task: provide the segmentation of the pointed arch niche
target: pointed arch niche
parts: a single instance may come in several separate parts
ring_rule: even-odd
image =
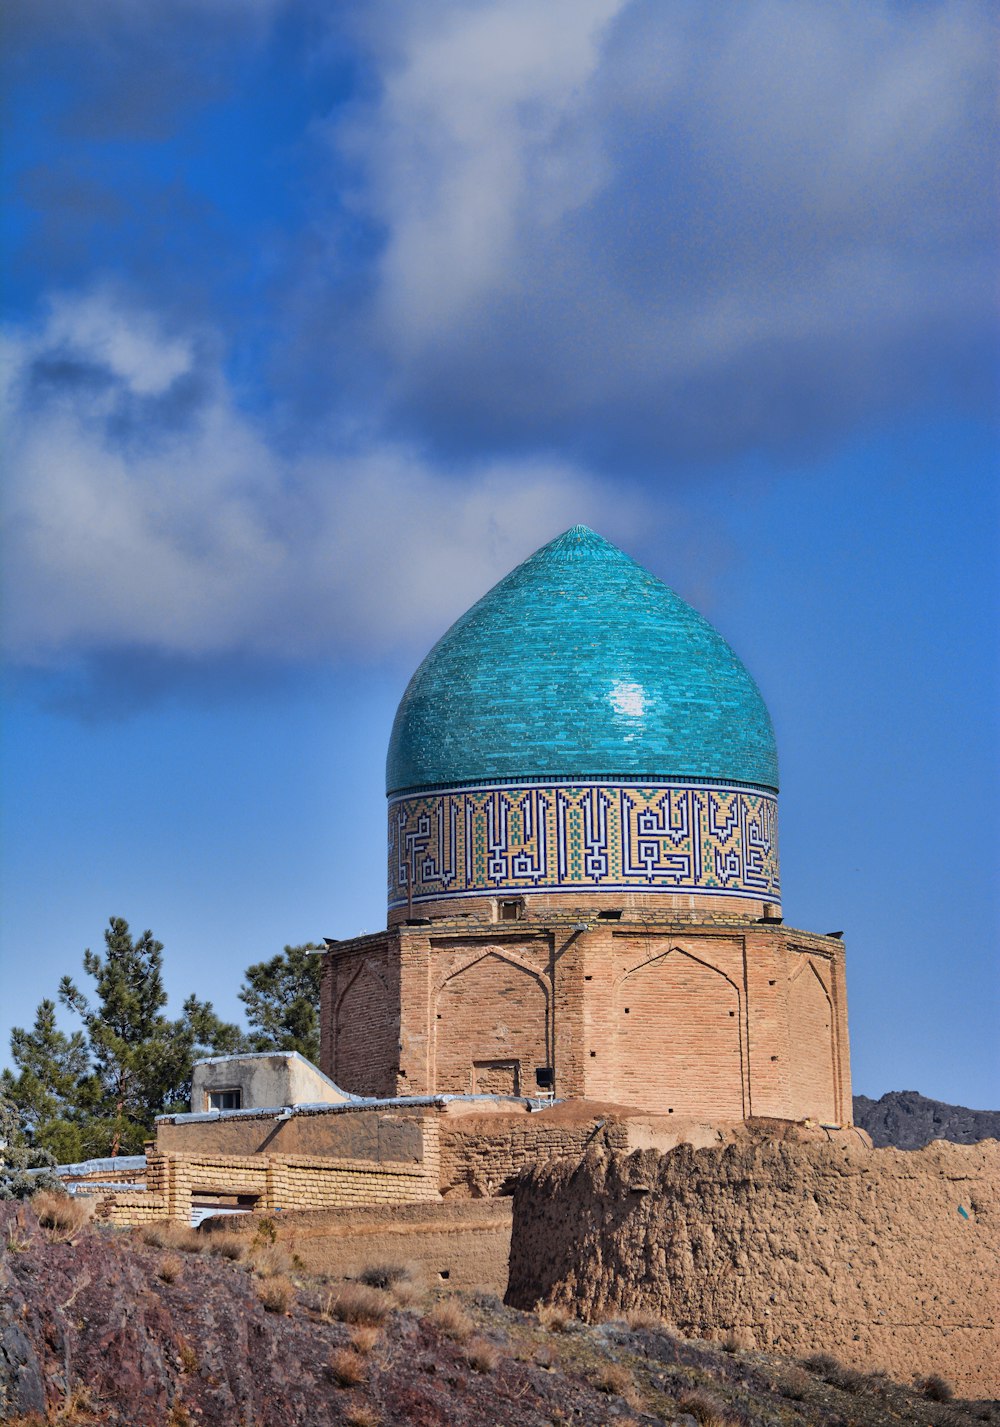
[[[435,1092],[444,1093],[534,1094],[536,1068],[551,1064],[550,994],[546,979],[534,968],[494,947],[456,967],[441,985],[436,998],[433,1028],[435,1047]]]
[[[617,983],[613,1003],[617,1101],[651,1111],[726,1120],[743,1118],[745,1110],[741,992],[725,973],[676,946],[631,968]]]
[[[398,1012],[394,1009],[386,981],[380,971],[370,962],[365,962],[350,979],[336,1000],[333,1019],[334,1025],[332,1077],[341,1088],[357,1095],[390,1095],[396,1092],[394,1084],[387,1076],[388,1068],[395,1064],[398,1039]]]
[[[811,958],[801,957],[798,965],[789,978],[788,999],[789,1033],[792,1061],[795,1067],[796,1115],[829,1124],[838,1122],[836,1084],[835,1017],[831,998],[823,977]]]

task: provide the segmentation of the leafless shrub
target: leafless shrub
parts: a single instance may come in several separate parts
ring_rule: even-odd
[[[280,1275],[275,1275],[262,1280],[258,1287],[258,1295],[266,1311],[283,1314],[287,1313],[295,1298],[295,1288],[288,1278]]]
[[[327,1314],[349,1324],[377,1326],[384,1322],[391,1308],[391,1301],[385,1293],[358,1283],[346,1285],[330,1297]]]
[[[787,1371],[779,1382],[778,1387],[781,1395],[792,1401],[801,1401],[805,1400],[812,1385],[812,1379],[809,1374],[802,1369],[793,1365]]]
[[[486,1374],[495,1371],[500,1359],[500,1354],[497,1348],[490,1342],[482,1338],[473,1338],[465,1347],[465,1358],[469,1365],[475,1371]]]
[[[856,1393],[864,1389],[868,1384],[868,1379],[865,1374],[847,1366],[832,1354],[818,1353],[802,1359],[802,1366],[829,1384],[847,1392]]]
[[[170,1252],[164,1255],[159,1264],[158,1275],[165,1283],[173,1283],[181,1274],[183,1270],[183,1262],[178,1254]]]
[[[379,1328],[369,1325],[355,1325],[350,1332],[351,1345],[359,1354],[366,1354],[370,1353],[378,1341],[380,1336]]]
[[[357,1277],[358,1282],[372,1288],[384,1290],[390,1289],[400,1282],[412,1281],[414,1274],[410,1265],[403,1263],[389,1263],[365,1267]]]
[[[380,1419],[376,1410],[368,1404],[362,1403],[350,1403],[344,1411],[344,1421],[347,1427],[379,1427]]]
[[[944,1403],[951,1401],[954,1396],[954,1390],[952,1384],[940,1374],[932,1374],[917,1380],[916,1385],[926,1398],[933,1402]]]
[[[330,1371],[334,1381],[341,1388],[357,1386],[366,1379],[366,1365],[362,1356],[351,1348],[340,1348],[333,1353],[330,1360]]]
[[[443,1299],[438,1302],[427,1316],[427,1320],[443,1335],[459,1342],[464,1342],[469,1338],[473,1330],[473,1323],[458,1303],[450,1299]]]
[[[40,1226],[49,1231],[57,1242],[67,1242],[78,1234],[94,1215],[96,1205],[94,1199],[72,1196],[54,1191],[44,1190],[34,1194],[31,1202]]]

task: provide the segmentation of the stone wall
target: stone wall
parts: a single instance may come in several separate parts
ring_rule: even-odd
[[[508,1302],[527,1309],[541,1299],[569,1304],[590,1320],[635,1308],[652,1310],[690,1336],[717,1337],[734,1332],[749,1344],[790,1354],[825,1350],[866,1371],[880,1368],[907,1382],[914,1373],[940,1372],[966,1396],[1000,1396],[996,1255],[1000,1231],[1000,1142],[990,1141],[972,1147],[937,1143],[922,1151],[868,1150],[859,1145],[773,1143],[602,1156],[540,1168],[521,1180],[515,1191]]]

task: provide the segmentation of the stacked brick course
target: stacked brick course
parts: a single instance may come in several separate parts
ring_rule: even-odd
[[[524,919],[511,924],[451,917],[391,928],[383,936],[342,943],[328,955],[323,991],[323,1070],[348,1091],[379,1094],[476,1093],[535,1094],[537,1070],[552,1069],[558,1096],[610,1101],[656,1112],[730,1120],[759,1116],[850,1123],[851,1103],[843,942],[749,919],[623,915],[620,920],[603,920],[589,908],[582,923],[548,916],[530,898]],[[355,1028],[364,1002],[364,1037]]]

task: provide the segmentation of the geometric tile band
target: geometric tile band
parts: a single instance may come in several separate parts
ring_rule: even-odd
[[[388,888],[390,909],[408,905],[411,875],[413,903],[507,892],[640,891],[691,892],[780,901],[777,837],[777,798],[772,792],[756,788],[682,782],[638,784],[588,780],[579,782],[507,783],[438,789],[431,792],[395,795],[389,802]]]

